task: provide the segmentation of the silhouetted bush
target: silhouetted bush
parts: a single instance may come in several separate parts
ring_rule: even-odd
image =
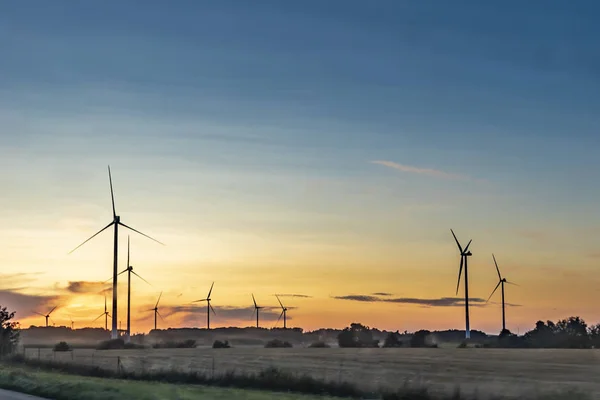
[[[467,342],[468,341],[462,341],[457,347],[457,348],[462,349],[466,348],[468,347]]]
[[[584,320],[579,317],[568,317],[570,318],[561,320],[556,323],[548,320],[546,324],[542,321],[538,321],[534,329],[525,334],[525,340],[530,347],[545,348],[590,348],[592,344],[591,338],[588,332],[588,327]]]
[[[274,339],[269,341],[265,344],[265,348],[289,348],[293,347],[291,343],[277,339]]]
[[[229,342],[227,340],[223,341],[215,340],[212,347],[215,348],[230,348]]]
[[[196,341],[192,339],[177,342],[173,341],[161,342],[153,344],[152,347],[156,349],[167,348],[194,348],[198,345],[196,345]]]
[[[382,347],[387,348],[403,347],[403,343],[400,339],[400,335],[396,332],[389,332],[384,341],[384,343]]]
[[[6,307],[0,307],[0,357],[12,353],[17,347],[19,340],[19,326],[18,322],[11,322],[15,315],[15,312],[9,312]]]
[[[330,348],[331,346],[325,342],[323,341],[316,341],[307,346],[310,348]]]
[[[374,340],[370,328],[359,323],[353,323],[338,334],[338,345],[342,348],[374,348],[379,347],[378,340]]]
[[[53,351],[58,352],[67,352],[71,350],[71,348],[69,344],[63,341],[60,342],[54,345],[53,350]]]

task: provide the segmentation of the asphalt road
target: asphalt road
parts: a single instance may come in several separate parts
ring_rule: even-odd
[[[42,398],[29,395],[11,391],[8,391],[0,389],[0,400],[46,400]]]

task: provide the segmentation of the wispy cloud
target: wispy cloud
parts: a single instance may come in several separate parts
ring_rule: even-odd
[[[185,306],[163,306],[159,307],[159,311],[163,315],[165,319],[174,318],[180,320],[181,323],[190,323],[192,326],[204,323],[206,312],[206,306],[183,305]],[[253,316],[254,306],[247,307],[227,306],[214,306],[216,316],[211,314],[211,319],[215,318],[218,321],[242,321],[246,320],[250,323],[256,321]],[[281,313],[278,307],[264,307],[260,312],[260,321],[268,321],[270,322],[277,321]],[[148,318],[153,316],[153,312],[148,312]],[[287,319],[291,321],[292,317],[288,315]],[[289,307],[288,310],[293,310],[295,307]]]
[[[374,296],[392,296],[392,293],[382,292],[377,292],[372,294]]]
[[[30,295],[11,290],[0,290],[0,305],[7,308],[10,311],[16,311],[16,319],[18,320],[36,315],[34,311],[45,313],[55,306],[59,305],[61,297],[57,296]]]
[[[445,297],[429,299],[411,298],[383,298],[371,295],[360,295],[350,294],[352,295],[334,296],[333,299],[363,302],[384,302],[389,303],[412,304],[430,307],[445,307],[464,306],[464,299],[460,298]],[[469,301],[473,306],[480,306],[485,305],[485,299],[477,298],[470,298]]]
[[[374,164],[377,164],[398,170],[404,172],[417,174],[430,176],[443,179],[458,180],[468,180],[472,178],[464,175],[450,173],[443,171],[434,169],[418,167],[400,164],[391,161],[377,160],[375,161],[370,161]]]
[[[80,294],[95,294],[99,293],[101,294],[111,290],[110,285],[112,283],[97,281],[70,281],[65,289],[67,291],[71,293]]]
[[[303,298],[312,298],[312,296],[303,294],[277,294],[277,296],[282,297]]]

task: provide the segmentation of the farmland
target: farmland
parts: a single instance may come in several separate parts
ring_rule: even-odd
[[[459,385],[462,392],[484,395],[498,395],[515,396],[532,393],[543,393],[576,389],[600,399],[600,350],[570,350],[550,349],[546,350],[468,349],[441,348],[437,349],[311,349],[307,348],[269,349],[254,347],[239,347],[217,350],[210,348],[125,350],[99,351],[88,349],[77,349],[72,352],[55,353],[50,349],[26,349],[26,357],[98,366],[108,369],[116,369],[118,365],[127,370],[141,370],[148,371],[166,369],[185,371],[192,370],[218,374],[233,370],[240,373],[257,371],[271,366],[301,374],[307,374],[319,379],[352,382],[366,389],[390,388],[394,389],[404,385],[425,386],[436,392],[451,392]]]

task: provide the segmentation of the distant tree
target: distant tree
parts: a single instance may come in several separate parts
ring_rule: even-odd
[[[370,347],[378,347],[378,341],[373,339],[373,336],[370,328],[359,323],[353,323],[338,334],[338,345],[343,348]]]
[[[226,339],[225,341],[215,340],[212,347],[215,348],[229,348],[231,347],[228,341]]]
[[[431,332],[427,330],[419,330],[412,335],[410,342],[410,346],[413,347],[427,347],[427,342],[426,344],[427,339],[431,334]]]
[[[558,321],[556,324],[551,321],[544,322],[538,321],[534,329],[525,334],[525,339],[531,347],[548,348],[589,348],[591,344],[590,336],[588,332],[588,327],[584,320],[577,316]]]
[[[590,344],[595,348],[600,348],[600,323],[595,325],[588,327],[588,335],[590,339]]]
[[[71,350],[71,348],[69,344],[66,342],[62,341],[54,345],[53,350],[53,351],[58,352],[67,352]]]
[[[15,312],[9,312],[6,307],[0,307],[0,356],[12,353],[17,347],[19,339],[19,323],[10,321],[15,317]]]
[[[402,347],[404,343],[400,340],[400,336],[398,332],[389,332],[384,341],[383,347],[386,348]]]

